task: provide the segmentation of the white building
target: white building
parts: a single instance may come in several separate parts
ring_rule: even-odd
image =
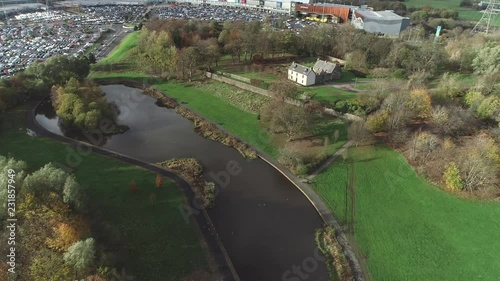
[[[313,69],[298,64],[294,62],[293,62],[291,66],[289,67],[288,72],[288,79],[304,86],[308,86],[313,85],[316,83],[316,74],[311,70]]]

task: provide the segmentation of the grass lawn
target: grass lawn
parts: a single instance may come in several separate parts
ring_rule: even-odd
[[[414,7],[431,6],[437,8],[441,8],[457,10],[459,13],[459,19],[468,20],[477,22],[481,19],[482,13],[476,10],[465,8],[461,8],[460,5],[461,0],[408,0],[403,3],[408,7]],[[495,14],[492,18],[492,25],[500,28],[500,16],[495,16]]]
[[[461,0],[405,0],[407,1],[403,2],[407,7],[414,7],[431,6],[437,8],[445,8],[454,9],[459,7]]]
[[[139,32],[132,32],[123,39],[123,40],[118,46],[114,48],[108,56],[99,61],[99,64],[105,64],[116,63],[122,61],[130,54],[130,50],[136,46],[137,44],[137,37],[139,36]]]
[[[279,77],[275,75],[263,72],[245,72],[241,73],[233,73],[250,79],[256,79],[261,80],[265,82],[271,83],[274,81],[279,79]]]
[[[281,78],[276,75],[269,73],[257,70],[253,70],[251,66],[246,64],[232,64],[230,60],[225,63],[221,63],[217,70],[234,74],[247,78],[252,79],[257,79],[266,82],[270,83]]]
[[[351,148],[349,156],[353,159],[356,178],[356,199],[355,238],[366,259],[373,281],[392,280],[423,281],[468,281],[473,280],[496,281],[500,275],[500,267],[497,266],[500,259],[500,240],[496,238],[500,232],[500,203],[496,202],[465,199],[447,193],[432,185],[416,174],[399,153],[385,147],[376,147]],[[340,220],[345,217],[345,193],[347,165],[340,160],[314,179],[313,187],[324,199]]]
[[[318,101],[322,103],[326,103],[335,102],[341,100],[345,100],[353,98],[356,96],[356,93],[341,90],[331,86],[319,86],[315,87],[309,87],[303,88],[304,93],[313,94],[312,99]]]
[[[87,156],[82,156],[82,161],[74,173],[78,181],[86,191],[93,205],[100,214],[98,219],[103,220],[110,225],[112,230],[102,234],[112,237],[119,237],[122,243],[119,247],[123,249],[129,258],[123,266],[127,273],[136,276],[137,280],[165,280],[165,275],[171,280],[178,280],[196,270],[201,269],[208,270],[208,263],[204,252],[200,245],[200,236],[193,224],[186,224],[178,208],[185,200],[180,190],[167,180],[161,190],[155,187],[155,174],[151,172],[93,153]],[[31,170],[35,170],[49,162],[65,163],[70,155],[67,150],[69,146],[44,138],[34,138],[27,136],[23,128],[24,110],[8,112],[9,120],[13,120],[17,123],[5,122],[0,135],[0,154],[8,155],[27,162]],[[138,191],[132,194],[129,190],[129,184],[133,180],[137,183]],[[151,204],[150,197],[152,193],[156,194],[157,201],[155,205]]]
[[[366,78],[356,77],[356,75],[352,72],[348,70],[342,70],[342,75],[340,79],[333,81],[335,83],[344,83],[360,81],[373,80],[370,78]]]

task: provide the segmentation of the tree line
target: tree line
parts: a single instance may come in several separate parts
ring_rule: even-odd
[[[353,125],[351,133],[355,139],[369,140],[372,133],[385,136],[386,141],[403,152],[420,173],[450,189],[468,191],[483,196],[495,196],[499,187],[498,169],[500,168],[500,150],[498,144],[500,140],[500,64],[498,58],[500,43],[497,36],[472,35],[465,33],[461,33],[447,39],[447,43],[436,57],[441,63],[432,68],[425,68],[413,63],[407,71],[411,74],[407,77],[395,77],[390,69],[373,69],[372,73],[386,73],[355,99],[365,110],[366,121]],[[401,64],[395,69],[401,69],[405,65]]]

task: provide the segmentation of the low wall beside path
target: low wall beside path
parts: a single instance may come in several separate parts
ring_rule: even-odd
[[[208,78],[232,85],[242,89],[245,90],[258,94],[266,96],[273,99],[273,95],[267,90],[242,82],[210,72],[206,72],[205,74],[207,78]],[[293,99],[285,99],[285,102],[292,105],[299,106],[303,107],[303,103],[301,101]]]
[[[229,77],[233,79],[235,79],[241,81],[245,83],[251,83],[251,79],[249,78],[244,77],[230,73],[220,72],[222,71],[216,71],[217,75],[220,75]]]

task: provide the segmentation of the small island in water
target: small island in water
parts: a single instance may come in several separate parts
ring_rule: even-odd
[[[100,131],[103,135],[110,135],[123,133],[129,129],[127,126],[117,124],[117,118],[120,112],[118,107],[113,103],[108,103],[104,93],[100,87],[93,82],[88,80],[80,81],[72,77],[64,86],[56,85],[52,87],[51,94],[51,102],[57,116],[58,116],[61,127],[65,132],[70,132],[73,134],[83,134],[95,132],[96,130]]]

